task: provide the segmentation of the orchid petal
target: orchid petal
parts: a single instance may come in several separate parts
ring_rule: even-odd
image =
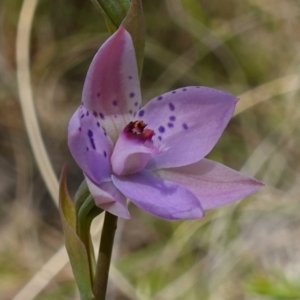
[[[90,66],[85,80],[82,97],[83,105],[88,109],[101,117],[101,123],[115,142],[118,134],[133,117],[140,107],[141,103],[141,97],[139,79],[134,47],[132,41],[130,34],[121,26],[100,48],[96,54]]]
[[[216,143],[227,125],[233,113],[237,99],[233,96],[227,93],[206,87],[188,87],[175,90],[153,99],[144,107],[139,111],[137,116],[141,118],[148,126],[148,128],[155,131],[155,135],[153,138],[154,143],[161,146],[164,151],[153,157],[153,160],[147,168],[154,169],[184,166],[198,161],[208,154]]]
[[[74,113],[69,123],[68,132],[68,142],[69,148],[73,157],[79,166],[94,182],[99,183],[110,178],[111,168],[109,159],[112,151],[112,143],[103,130],[93,115],[87,111],[81,106]]]
[[[153,131],[151,131],[149,138],[143,136],[143,134],[139,135],[128,132],[127,128],[130,124],[122,131],[115,145],[113,153],[111,157],[111,162],[113,171],[117,175],[123,175],[135,173],[140,171],[144,169],[150,159],[152,154],[156,153],[157,151],[153,144],[151,140]]]
[[[90,192],[94,199],[96,205],[101,208],[117,216],[122,218],[129,219],[130,215],[126,203],[126,197],[119,192],[113,184],[112,182],[104,182],[98,186],[87,177],[89,176],[85,176],[86,181]]]
[[[151,214],[161,218],[170,220],[189,219],[198,219],[204,217],[204,212],[198,199],[188,190],[182,186],[172,182],[158,178],[151,173],[144,170],[144,171],[130,175],[124,176],[112,176],[113,182],[118,189],[137,206]]]
[[[241,199],[253,193],[263,186],[263,184],[257,180],[253,178],[236,171],[221,164],[207,159],[203,159],[200,161],[190,165],[176,168],[162,169],[154,172],[159,176],[165,180],[169,180],[176,183],[184,186],[192,192],[200,200],[204,210],[212,209],[217,207],[222,206]]]

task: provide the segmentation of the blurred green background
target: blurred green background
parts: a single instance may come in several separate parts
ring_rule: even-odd
[[[300,299],[300,173],[299,97],[300,59],[300,2],[296,0],[227,0],[143,0],[147,29],[147,38],[144,67],[141,83],[144,102],[165,91],[187,85],[203,85],[221,89],[237,95],[240,99],[233,119],[209,157],[263,181],[267,185],[262,190],[241,202],[208,212],[206,218],[197,221],[169,222],[157,219],[130,205],[132,218],[128,221],[119,220],[108,300],[184,300],[275,300]],[[84,78],[91,59],[100,45],[108,36],[103,19],[89,0],[44,1],[30,0],[1,0],[0,5],[0,273],[0,299],[26,300],[79,299],[63,244],[62,230],[56,205],[57,181],[63,163],[67,162],[69,188],[72,196],[83,178],[81,172],[71,157],[66,144],[66,130],[69,118],[79,104]],[[99,236],[100,218],[94,225],[96,240]],[[30,69],[26,63],[26,53],[30,53]],[[33,32],[28,44],[28,32]],[[24,120],[29,124],[26,131]]]

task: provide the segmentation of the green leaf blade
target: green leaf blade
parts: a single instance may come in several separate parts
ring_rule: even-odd
[[[72,201],[69,196],[66,183],[66,171],[65,166],[62,171],[60,182],[59,193],[59,209],[61,217],[65,239],[65,243],[71,264],[74,276],[81,296],[82,300],[90,300],[94,299],[92,288],[87,251],[84,245],[76,233],[76,217],[74,205]]]

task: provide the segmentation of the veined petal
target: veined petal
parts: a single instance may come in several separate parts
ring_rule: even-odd
[[[188,190],[182,186],[172,182],[158,178],[149,172],[144,170],[144,171],[130,175],[124,176],[112,176],[113,182],[118,189],[137,206],[151,214],[161,218],[170,220],[189,219],[198,219],[203,217],[204,213],[199,200]]]
[[[93,182],[85,175],[85,179],[87,183],[90,192],[94,199],[96,205],[101,208],[117,216],[122,218],[129,219],[130,215],[126,203],[126,197],[122,194],[120,192],[114,185],[111,181],[102,183],[98,186]]]
[[[97,114],[101,117],[101,122],[114,141],[116,140],[118,134],[133,117],[140,107],[141,103],[141,97],[139,79],[134,48],[130,34],[121,26],[100,48],[94,58],[90,66],[85,80],[82,97],[82,102],[87,109]]]
[[[137,117],[142,119],[149,127],[155,131],[154,143],[166,150],[153,157],[148,169],[154,169],[184,166],[198,161],[208,154],[216,143],[227,125],[233,113],[237,99],[233,96],[227,93],[207,87],[188,87],[175,90],[153,99],[144,107],[139,111]]]
[[[253,193],[262,187],[264,184],[253,178],[236,171],[221,164],[207,159],[203,159],[200,161],[190,165],[176,168],[162,169],[154,172],[159,176],[165,180],[169,180],[184,186],[192,192],[200,200],[204,210],[216,208],[241,199]]]
[[[100,183],[109,179],[111,173],[110,158],[112,151],[112,143],[101,127],[93,115],[87,111],[81,106],[74,113],[69,123],[68,132],[68,142],[69,148],[73,157],[79,166],[83,171],[86,174],[96,183]]]
[[[130,122],[124,129],[120,135],[115,145],[113,153],[111,157],[111,163],[113,171],[116,175],[125,175],[135,173],[140,171],[144,169],[150,159],[152,154],[157,153],[158,150],[154,146],[152,141],[153,131],[149,129],[144,129],[146,125],[141,122]],[[134,132],[136,130],[139,132]]]

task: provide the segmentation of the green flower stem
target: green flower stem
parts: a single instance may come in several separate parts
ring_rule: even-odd
[[[97,300],[105,300],[108,280],[109,271],[114,239],[115,233],[117,226],[117,217],[113,215],[106,211],[104,222],[101,239],[99,250],[99,254],[96,269],[96,274],[94,282],[94,287],[93,287],[95,298]]]

